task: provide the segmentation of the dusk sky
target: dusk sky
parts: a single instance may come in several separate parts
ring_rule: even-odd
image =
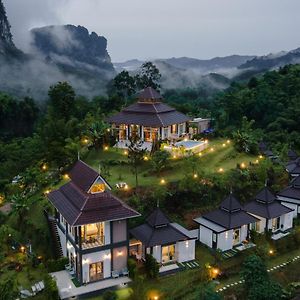
[[[300,25],[300,0],[153,0],[20,0],[4,0],[16,45],[26,51],[29,39],[28,30],[35,27],[58,24],[68,24],[81,25],[107,38],[109,54],[114,62],[135,58],[142,59],[163,58],[187,56],[203,59],[234,54],[247,54],[262,55],[283,50],[289,50],[300,47],[299,31]]]

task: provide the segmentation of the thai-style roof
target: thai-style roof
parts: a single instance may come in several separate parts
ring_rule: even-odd
[[[201,217],[209,221],[222,227],[227,230],[242,227],[240,226],[251,224],[249,223],[254,223],[258,220],[243,210],[242,206],[232,193],[222,201],[218,209],[205,214]],[[195,219],[196,222],[201,224],[200,219]]]
[[[71,226],[90,224],[100,222],[117,220],[130,218],[139,216],[139,213],[132,209],[111,193],[110,189],[104,178],[82,161],[78,161],[70,173],[70,177],[71,181],[48,194],[48,197],[50,201],[58,211],[66,220]],[[107,187],[103,192],[95,193],[90,193],[88,192],[96,180],[106,185]]]
[[[246,204],[244,208],[246,211],[257,216],[258,216],[262,217],[266,219],[270,219],[279,217],[292,211],[293,210],[283,205],[277,201],[275,195],[270,191],[268,187],[265,187],[256,195],[254,200]]]
[[[183,123],[189,121],[191,118],[179,112],[174,108],[168,105],[161,102],[162,98],[156,91],[151,88],[147,88],[139,94],[138,98],[138,102],[135,103],[122,110],[121,112],[108,118],[108,122],[118,125],[124,124],[127,125],[140,125],[148,127],[163,127],[175,124]]]
[[[288,152],[288,154],[287,154],[289,158],[290,161],[294,161],[295,160],[299,157],[297,153],[297,152],[292,149],[289,149]]]
[[[296,160],[289,162],[286,166],[286,170],[287,170],[289,174],[294,175],[300,175],[300,158],[299,156]]]
[[[278,196],[292,199],[299,200],[300,202],[300,176],[297,176],[297,177],[293,179],[290,185],[281,191],[277,194]]]
[[[170,222],[163,212],[157,207],[147,218],[145,223],[130,230],[130,232],[135,238],[139,240],[147,247],[152,247],[158,245],[165,245],[174,243],[185,240],[194,239],[189,236],[183,231],[178,229],[181,228]]]

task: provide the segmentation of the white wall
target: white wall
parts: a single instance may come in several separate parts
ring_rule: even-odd
[[[105,241],[105,245],[107,245],[111,243],[110,230],[110,222],[108,221],[106,222],[104,222],[104,227]]]
[[[188,241],[183,241],[179,242],[176,244],[178,256],[177,258],[178,262],[183,262],[190,261],[195,259],[195,240],[186,240]]]
[[[240,235],[240,242],[241,242],[247,239],[248,231],[248,227],[247,225],[243,225],[241,228]]]
[[[281,204],[291,209],[293,209],[293,213],[292,211],[293,218],[297,218],[298,210],[298,205],[296,204],[287,202],[281,201]]]
[[[262,217],[249,213],[250,214],[254,216],[255,217],[260,220],[259,230],[255,230],[259,233],[263,233],[265,232],[266,224],[266,219]],[[269,225],[270,227],[270,224]],[[272,229],[272,226],[271,227]]]
[[[204,244],[211,248],[212,248],[212,233],[214,232],[206,227],[200,225],[199,230],[199,241]]]
[[[282,216],[281,215],[280,221],[280,225],[283,225],[283,228],[280,230],[284,230],[283,231],[291,229],[293,226],[293,213],[295,212],[290,212],[286,214]]]
[[[63,252],[63,256],[67,257],[65,256],[67,256],[66,249],[67,249],[66,246],[66,237],[65,235],[58,226],[59,225],[56,225],[57,227],[58,232],[59,236],[62,249]]]
[[[232,249],[233,245],[233,230],[230,230],[217,234],[217,249],[219,249],[223,251],[226,251]]]
[[[161,246],[159,245],[155,246],[154,245],[152,255],[157,261],[157,262],[161,263]]]
[[[109,249],[105,250],[83,255],[82,258],[82,270],[83,282],[89,282],[89,265],[92,263],[103,261],[103,274],[104,278],[108,278],[111,277],[111,253]]]

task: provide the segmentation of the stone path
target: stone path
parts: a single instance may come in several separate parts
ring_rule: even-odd
[[[267,270],[269,272],[271,272],[277,270],[281,268],[283,268],[292,263],[300,259],[300,255],[299,255],[295,257],[294,258],[283,263],[273,267]],[[223,287],[216,290],[216,292],[222,292],[229,288],[236,286],[240,284],[244,283],[244,280],[240,280],[233,283],[228,284],[224,286]]]

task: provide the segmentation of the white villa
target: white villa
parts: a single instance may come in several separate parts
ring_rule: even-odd
[[[277,194],[277,199],[285,206],[291,209],[293,209],[293,217],[296,218],[300,215],[300,176],[294,178],[289,186],[284,189],[278,193]]]
[[[213,249],[224,251],[230,250],[234,247],[241,246],[249,240],[250,234],[250,224],[256,223],[257,219],[244,211],[241,205],[231,192],[231,194],[223,200],[218,209],[217,209],[193,220],[199,224],[199,241],[204,244]]]
[[[273,238],[277,240],[277,236],[282,236],[282,234],[289,230],[293,228],[293,209],[281,204],[276,198],[274,194],[266,187],[265,187],[256,195],[254,200],[246,204],[244,208],[247,212],[259,220],[254,224],[253,224],[252,228],[259,233],[263,233],[266,231],[271,231],[273,234]]]
[[[171,223],[170,221],[159,208],[156,208],[148,217],[145,224],[133,228],[130,232],[134,239],[130,241],[130,253],[135,256],[138,260],[145,259],[145,254],[150,254],[162,265],[173,263],[181,263],[191,261],[195,259],[195,242],[197,237],[192,235],[192,233],[177,223]]]

